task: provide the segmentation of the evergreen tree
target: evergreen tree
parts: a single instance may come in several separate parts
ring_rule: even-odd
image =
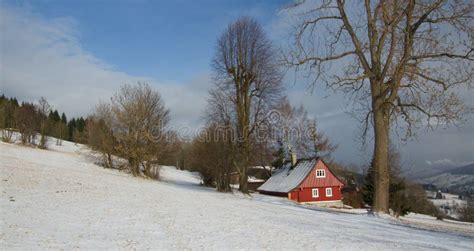
[[[53,119],[55,122],[59,122],[60,121],[60,117],[58,112],[56,109],[53,113]]]
[[[70,120],[68,124],[68,140],[70,141],[74,141],[73,136],[73,134],[76,129],[76,119],[74,118]]]
[[[273,157],[274,155],[274,159],[271,165],[277,169],[281,168],[284,164],[285,158],[285,150],[284,145],[282,140],[278,140],[278,149],[274,152]]]
[[[67,124],[67,118],[64,112],[63,112],[61,116],[61,122],[65,124]]]
[[[10,102],[16,107],[19,107],[19,104],[17,99],[15,98],[11,98]]]
[[[389,148],[389,156],[388,163],[390,175],[389,194],[389,208],[392,209],[396,216],[405,215],[410,209],[407,192],[407,184],[401,176],[400,174],[401,172],[400,155],[396,148],[391,144]],[[365,203],[369,205],[373,205],[374,200],[375,186],[375,175],[373,165],[373,161],[367,171],[365,178],[365,183],[362,190],[363,194],[363,199]]]
[[[82,133],[84,131],[85,125],[85,121],[83,117],[81,117],[76,121],[77,125],[77,130]]]
[[[365,175],[364,185],[362,189],[363,197],[363,201],[368,205],[373,205],[373,198],[375,189],[374,184],[374,171],[372,163],[371,164],[369,168],[368,168],[366,176]]]
[[[54,114],[53,116],[53,112],[54,111],[50,110],[48,115],[48,119],[51,121],[55,120],[53,118]]]

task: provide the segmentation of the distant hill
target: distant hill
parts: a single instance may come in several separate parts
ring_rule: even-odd
[[[471,165],[468,165],[452,169],[449,171],[451,174],[458,175],[474,175],[474,164],[469,164]]]
[[[451,168],[447,168],[443,170],[438,169],[431,172],[426,172],[424,176],[420,175],[414,179],[414,181],[421,184],[430,186],[436,189],[442,190],[444,192],[448,192],[458,194],[465,194],[474,195],[474,164],[470,164],[468,165],[459,167]]]

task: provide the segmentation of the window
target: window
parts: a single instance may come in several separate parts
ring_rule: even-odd
[[[317,187],[316,189],[312,189],[312,197],[314,198],[318,198],[319,197],[319,193]]]
[[[326,197],[332,197],[332,188],[326,188]]]
[[[316,172],[316,177],[319,178],[325,177],[325,170],[323,169],[317,169]]]

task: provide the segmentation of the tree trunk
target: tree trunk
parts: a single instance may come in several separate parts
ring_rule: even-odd
[[[152,167],[150,163],[148,162],[146,162],[145,166],[144,164],[144,169],[145,175],[151,178],[155,178],[155,174],[153,173],[151,169],[152,169]]]
[[[112,158],[112,154],[110,153],[105,153],[104,155],[104,159],[106,168],[113,168]]]
[[[248,183],[247,170],[247,166],[242,166],[240,171],[239,184],[239,190],[243,193],[248,193]]]
[[[375,140],[373,160],[375,182],[375,189],[373,210],[376,212],[389,213],[389,169],[388,165],[389,133],[389,127],[390,129],[388,114],[382,106],[376,103],[373,115],[374,124]]]
[[[139,163],[136,159],[132,158],[129,158],[129,163],[133,176],[138,176],[139,174]]]

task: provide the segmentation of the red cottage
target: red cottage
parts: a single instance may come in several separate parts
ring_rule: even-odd
[[[284,196],[299,203],[315,203],[326,206],[342,206],[342,195],[341,191],[344,185],[320,158],[308,160],[301,160],[293,164],[289,163],[275,172],[265,183],[258,188],[259,193],[280,196]]]

